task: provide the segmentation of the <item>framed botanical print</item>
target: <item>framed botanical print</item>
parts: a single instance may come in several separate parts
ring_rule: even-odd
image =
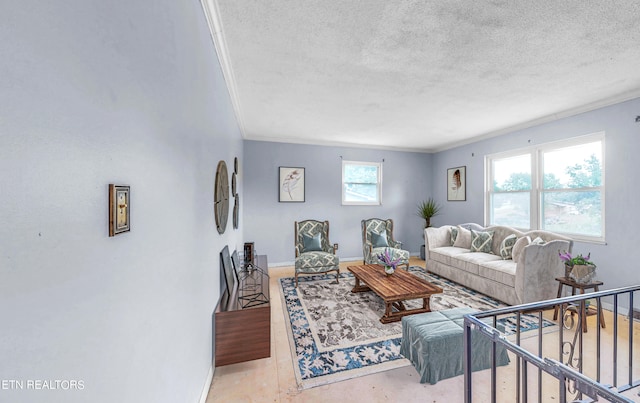
[[[130,186],[117,185],[111,184],[109,186],[109,236],[112,237],[121,233],[130,231]]]
[[[461,166],[459,167],[449,168],[447,171],[447,201],[466,201],[466,166]]]
[[[301,167],[279,167],[279,202],[305,202],[305,168]]]

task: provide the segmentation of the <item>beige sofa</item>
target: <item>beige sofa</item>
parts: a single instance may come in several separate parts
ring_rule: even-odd
[[[514,305],[556,298],[558,285],[554,278],[564,276],[564,265],[558,255],[559,251],[571,251],[573,242],[570,238],[547,231],[538,230],[527,232],[522,232],[510,227],[502,226],[492,226],[485,228],[477,224],[463,224],[459,226],[448,225],[437,228],[425,228],[425,254],[427,270],[509,304]],[[457,246],[451,244],[451,227],[467,229],[472,229],[476,232],[492,231],[491,253],[471,251],[468,245],[461,244],[463,238],[458,239]],[[501,256],[500,249],[503,239],[514,233],[517,240],[513,258],[505,259]],[[538,244],[529,243],[537,240]]]

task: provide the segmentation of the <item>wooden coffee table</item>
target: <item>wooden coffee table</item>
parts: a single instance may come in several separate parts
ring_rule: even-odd
[[[347,269],[353,273],[355,278],[355,285],[352,291],[353,293],[369,291],[373,291],[385,301],[385,312],[380,321],[384,324],[399,321],[404,316],[420,313],[430,312],[429,301],[431,295],[443,292],[442,288],[434,285],[423,279],[412,274],[405,270],[397,270],[390,277],[385,274],[383,266],[379,265],[359,265],[357,266],[348,266]],[[422,308],[408,309],[404,306],[404,301],[423,298]]]

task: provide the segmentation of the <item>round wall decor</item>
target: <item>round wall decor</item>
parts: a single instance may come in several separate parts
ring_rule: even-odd
[[[233,227],[234,229],[238,229],[239,221],[239,194],[236,194],[234,200],[233,219]]]
[[[228,219],[229,207],[229,190],[228,173],[226,164],[222,159],[218,164],[216,172],[214,196],[214,212],[217,230],[222,235],[225,231]]]

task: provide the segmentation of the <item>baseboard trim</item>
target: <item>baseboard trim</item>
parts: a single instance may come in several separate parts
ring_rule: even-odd
[[[269,262],[268,266],[271,267],[279,267],[288,266],[292,266],[296,263],[292,261],[290,262],[281,262],[273,263]]]
[[[200,398],[199,403],[206,403],[206,402],[211,385],[213,377],[214,372],[214,368],[212,364],[209,370],[202,393]]]
[[[614,305],[615,304],[604,301],[602,301],[602,305],[603,309],[613,312],[614,310]],[[629,308],[625,307],[618,306],[617,314],[621,315],[626,316],[628,317],[629,313]],[[639,311],[635,308],[633,308],[632,312],[632,316],[635,321],[640,321],[640,311]]]

